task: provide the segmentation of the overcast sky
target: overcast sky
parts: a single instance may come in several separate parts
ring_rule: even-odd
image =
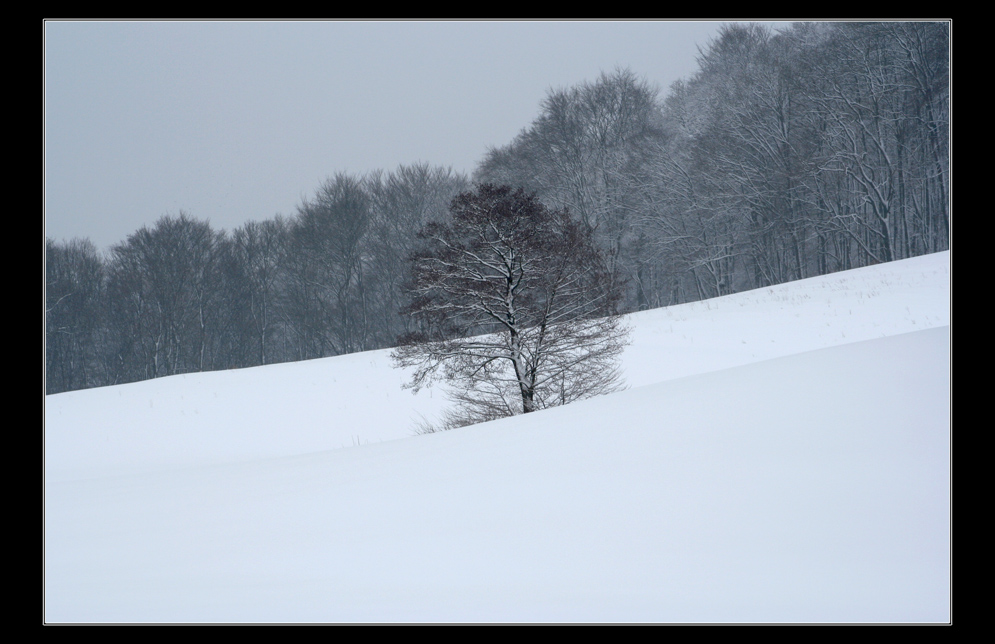
[[[697,49],[717,33],[721,22],[45,22],[45,235],[58,239],[87,236],[103,251],[163,215],[183,211],[229,231],[247,221],[293,214],[302,196],[310,195],[326,177],[342,171],[357,175],[421,161],[470,173],[490,146],[505,145],[537,116],[539,104],[549,89],[575,85],[621,65],[666,91],[674,80],[693,74]]]

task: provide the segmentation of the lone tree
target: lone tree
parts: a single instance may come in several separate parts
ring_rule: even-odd
[[[629,334],[616,310],[622,292],[615,287],[589,227],[572,220],[566,210],[549,210],[533,195],[510,187],[485,184],[452,199],[449,222],[427,224],[419,234],[421,249],[412,255],[411,303],[403,312],[413,317],[421,331],[404,335],[393,355],[396,367],[416,367],[410,387],[416,390],[440,378],[458,405],[443,422],[446,429],[558,405],[621,389],[618,359]]]

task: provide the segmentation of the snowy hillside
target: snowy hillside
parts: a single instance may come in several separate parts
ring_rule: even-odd
[[[410,436],[418,417],[433,418],[446,403],[438,390],[411,395],[383,351],[306,362],[177,377],[46,397],[46,621],[579,621],[702,622],[725,621],[949,621],[950,253],[938,254],[630,316],[633,335],[623,363],[631,390],[555,409],[441,434]]]

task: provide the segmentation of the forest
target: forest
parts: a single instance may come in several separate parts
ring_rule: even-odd
[[[255,366],[396,346],[398,337],[418,331],[401,311],[409,304],[409,258],[419,251],[416,233],[432,222],[445,222],[452,199],[482,183],[522,188],[551,209],[564,209],[593,236],[612,282],[621,286],[620,310],[635,312],[950,249],[949,76],[949,24],[945,22],[797,23],[776,32],[760,25],[729,25],[700,51],[697,72],[662,92],[629,68],[602,72],[596,80],[548,92],[535,118],[511,143],[488,150],[471,177],[425,163],[357,175],[333,174],[296,207],[295,213],[224,231],[181,211],[140,229],[104,253],[86,239],[45,240],[45,366],[46,394],[192,372]]]

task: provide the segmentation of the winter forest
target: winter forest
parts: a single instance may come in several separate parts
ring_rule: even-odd
[[[702,46],[696,73],[660,92],[634,69],[614,69],[580,85],[549,91],[534,120],[506,145],[488,150],[472,177],[425,163],[362,175],[334,174],[298,204],[294,213],[224,231],[181,211],[140,229],[104,253],[88,240],[46,241],[46,390],[53,393],[187,373],[310,359],[395,346],[398,337],[418,331],[401,311],[408,304],[409,258],[419,250],[416,233],[431,222],[444,221],[453,198],[481,183],[525,188],[550,208],[564,209],[590,233],[606,258],[612,283],[624,285],[619,306],[624,313],[678,304],[949,249],[949,24],[944,22],[800,23],[774,31],[758,25],[728,25],[714,41]]]

